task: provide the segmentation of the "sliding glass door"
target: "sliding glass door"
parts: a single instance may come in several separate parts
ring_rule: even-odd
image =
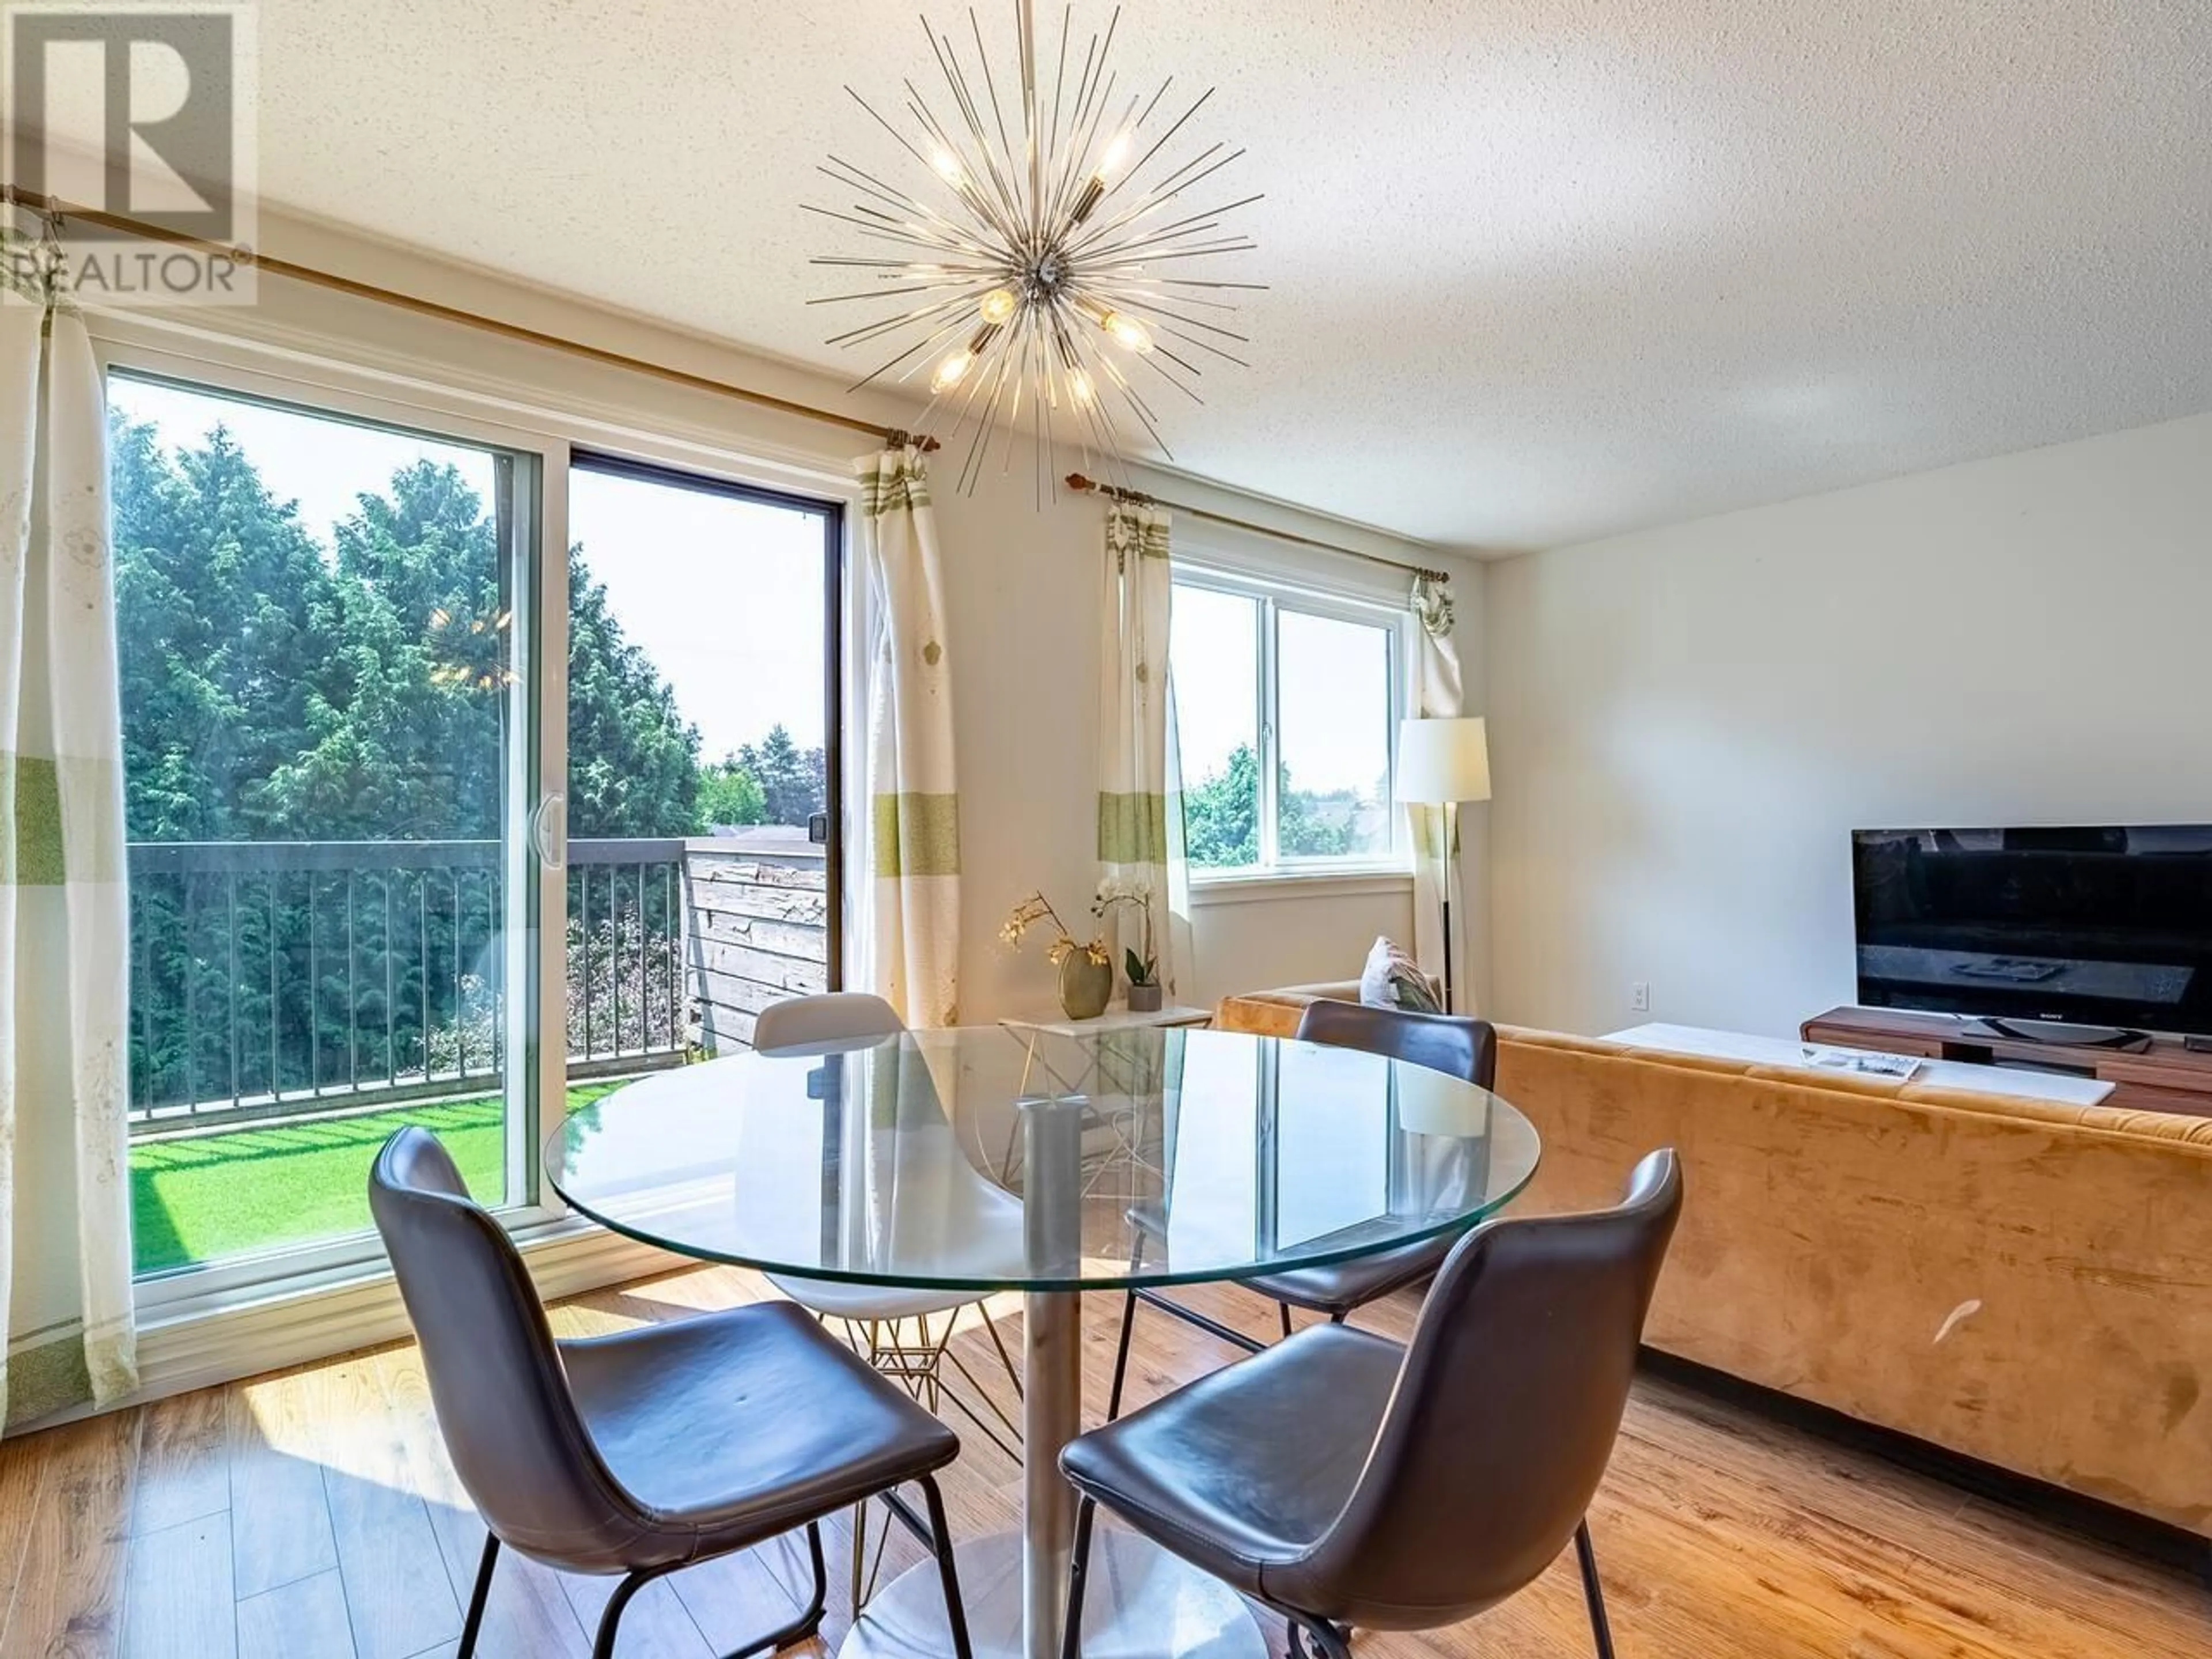
[[[757,1012],[779,998],[836,988],[840,981],[840,509],[835,505],[606,457],[576,459],[567,484],[570,538],[568,757],[568,1073],[572,1101],[606,1076],[748,1046]]]
[[[746,1047],[768,1003],[841,982],[841,507],[601,455],[576,456],[563,439],[455,419],[418,428],[409,410],[147,354],[109,372],[131,930],[130,1095],[134,1242],[143,1302],[187,1304],[375,1258],[366,1176],[377,1146],[403,1122],[436,1131],[479,1197],[518,1224],[553,1217],[537,1188],[537,1148],[564,1109],[645,1072]]]
[[[114,372],[109,380],[131,901],[131,1160],[137,1269],[147,1276],[264,1262],[273,1273],[367,1250],[366,1170],[378,1145],[403,1120],[437,1129],[487,1203],[530,1204],[532,867],[520,829],[532,790],[529,626],[540,475],[538,456],[219,390]]]

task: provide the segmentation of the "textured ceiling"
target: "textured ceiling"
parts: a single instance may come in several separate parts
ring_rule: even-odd
[[[1248,223],[1259,241],[1253,370],[1208,373],[1209,404],[1166,411],[1177,463],[1206,476],[1432,540],[1502,550],[1553,544],[2212,408],[2212,0],[1127,0],[1115,53],[1126,76],[1220,88],[1198,125],[1252,151],[1231,173],[1269,193]],[[841,88],[888,96],[929,65],[913,1],[260,0],[264,193],[282,204],[782,355],[836,367],[808,258],[831,229],[796,205],[823,195],[812,166],[830,146],[873,162],[890,148]],[[1012,0],[983,0],[986,31],[1006,35]],[[940,27],[965,27],[964,7],[936,5]]]

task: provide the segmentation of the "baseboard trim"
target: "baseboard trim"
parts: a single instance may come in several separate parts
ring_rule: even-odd
[[[338,1284],[266,1297],[242,1307],[142,1324],[137,1340],[140,1388],[101,1410],[120,1409],[406,1339],[412,1330],[389,1267],[376,1267]],[[519,1246],[541,1297],[552,1300],[698,1264],[689,1259],[638,1243],[595,1225],[579,1225]],[[97,1414],[88,1405],[10,1428],[10,1437]]]
[[[1866,1422],[1832,1408],[1646,1346],[1640,1352],[1639,1369],[1648,1374],[1852,1450],[1864,1452],[2054,1528],[2212,1583],[2212,1540],[2188,1529],[1984,1461],[1894,1429]]]

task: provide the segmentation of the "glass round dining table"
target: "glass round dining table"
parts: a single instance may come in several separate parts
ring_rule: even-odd
[[[1231,1279],[1338,1262],[1468,1227],[1512,1200],[1535,1172],[1540,1139],[1525,1117],[1497,1095],[1434,1071],[1350,1049],[1206,1030],[1129,1029],[1078,1036],[1018,1025],[923,1032],[820,1050],[738,1055],[647,1075],[574,1112],[544,1148],[547,1180],[574,1209],[622,1233],[695,1258],[813,1279],[884,1286],[1024,1293],[1022,1529],[963,1542],[957,1553],[975,1659],[1060,1659],[1075,1505],[1057,1456],[1079,1428],[1081,1292]],[[1080,1650],[1100,1659],[1261,1659],[1266,1644],[1241,1598],[1133,1534],[1102,1529],[1091,1553]],[[848,1659],[935,1659],[953,1653],[934,1566],[926,1563],[873,1595],[839,1651]]]

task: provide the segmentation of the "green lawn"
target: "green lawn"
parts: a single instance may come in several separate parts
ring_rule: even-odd
[[[400,1126],[419,1123],[440,1136],[479,1200],[494,1205],[505,1200],[503,1105],[496,1096],[455,1102],[412,1104],[364,1115],[304,1121],[190,1138],[133,1144],[131,1164],[135,1262],[139,1273],[360,1231],[372,1225],[366,1191],[368,1168],[379,1146]],[[577,1085],[568,1094],[571,1110],[621,1086],[619,1081]]]

